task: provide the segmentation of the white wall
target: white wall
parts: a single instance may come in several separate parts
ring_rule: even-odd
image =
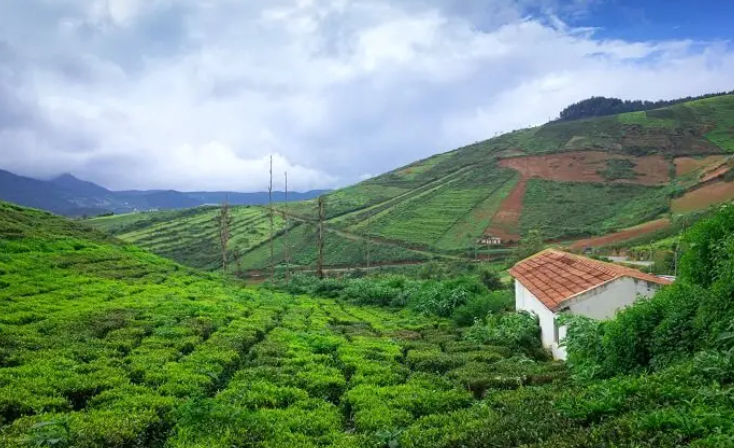
[[[555,359],[566,359],[565,348],[559,347],[555,339],[555,315],[545,305],[517,280],[515,280],[516,310],[524,310],[532,313],[538,316],[541,329],[541,338],[543,346],[550,349]],[[561,328],[561,334],[565,337],[565,329]]]
[[[567,307],[572,314],[579,315],[601,320],[610,319],[614,317],[617,311],[634,303],[640,296],[649,297],[653,295],[657,289],[657,285],[629,277],[623,277],[607,283],[580,295],[569,301]]]
[[[579,315],[601,320],[613,318],[618,310],[630,305],[636,301],[640,296],[651,297],[660,286],[648,282],[627,277],[623,277],[609,282],[585,293],[579,295],[564,305],[564,309],[572,314]],[[566,336],[566,327],[561,326],[558,333],[559,337],[556,342],[555,321],[557,314],[550,311],[545,305],[517,280],[515,280],[516,309],[532,312],[539,318],[543,346],[550,349],[555,359],[566,359],[566,350],[557,343]]]

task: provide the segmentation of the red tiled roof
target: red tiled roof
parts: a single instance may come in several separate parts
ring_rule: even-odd
[[[623,277],[630,277],[662,285],[666,285],[673,282],[634,269],[596,260],[553,249],[548,249],[516,264],[509,272],[512,276],[518,280],[550,310],[555,310],[564,302],[580,293],[593,289],[612,280]]]

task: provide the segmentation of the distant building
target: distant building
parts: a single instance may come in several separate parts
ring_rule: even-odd
[[[500,237],[491,236],[487,235],[484,235],[478,240],[478,244],[483,245],[489,246],[500,245],[502,244],[502,241]]]
[[[566,359],[566,350],[559,345],[566,334],[566,327],[559,324],[557,318],[560,314],[567,313],[585,316],[596,319],[608,319],[613,317],[618,310],[630,305],[640,298],[650,297],[662,286],[673,282],[670,280],[643,273],[635,269],[595,260],[553,249],[548,249],[516,264],[509,272],[515,280],[516,309],[528,311],[538,316],[540,322],[542,343],[546,348],[550,349],[555,359]]]

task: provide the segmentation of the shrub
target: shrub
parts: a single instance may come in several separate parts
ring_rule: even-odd
[[[488,314],[497,314],[511,309],[514,302],[513,294],[510,291],[505,290],[501,291],[497,291],[484,295],[475,296],[469,299],[466,304],[456,308],[453,312],[451,317],[458,326],[467,326],[472,325],[474,321],[478,319],[486,322]]]
[[[485,325],[480,321],[475,322],[474,326],[467,332],[466,337],[470,340],[479,343],[494,345],[504,345],[516,348],[527,353],[535,351],[542,347],[540,340],[540,330],[538,318],[527,312],[521,311],[490,316]]]

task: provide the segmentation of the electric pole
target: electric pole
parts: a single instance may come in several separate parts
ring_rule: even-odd
[[[290,275],[289,244],[289,218],[288,211],[289,213],[288,204],[288,175],[287,170],[284,175],[285,177],[285,210],[284,214],[285,220],[285,249],[284,251],[286,267],[286,272],[285,274],[287,283],[290,279]]]
[[[273,168],[272,170],[273,162],[273,158],[271,154],[270,159],[270,166],[269,171],[270,177],[268,195],[269,193],[269,210],[270,232],[270,259],[271,281],[275,280],[274,279],[274,271],[275,267],[274,262],[274,219],[272,199],[273,179],[272,180]]]
[[[318,255],[317,276],[322,279],[324,278],[323,266],[324,244],[324,199],[322,195],[318,199],[319,216],[318,235]]]

